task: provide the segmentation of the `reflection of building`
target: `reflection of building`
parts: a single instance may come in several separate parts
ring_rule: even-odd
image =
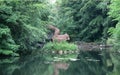
[[[67,70],[69,66],[69,64],[68,63],[58,62],[53,64],[54,68],[54,72],[53,75],[59,75],[59,70],[62,69],[63,70]]]

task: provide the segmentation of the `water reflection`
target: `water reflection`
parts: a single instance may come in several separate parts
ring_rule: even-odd
[[[109,59],[110,61],[109,55],[104,55],[103,53],[105,52],[92,51],[89,51],[85,52],[81,52],[78,56],[78,57],[80,60],[73,62],[72,61],[68,69],[66,70],[68,71],[62,72],[62,74],[60,75],[105,75],[109,72],[108,67],[106,61],[107,60]]]
[[[112,71],[113,72],[109,72],[108,75],[120,75],[120,53],[114,52],[116,53],[110,53],[111,58],[113,63],[114,63],[114,67]]]
[[[62,70],[67,70],[69,66],[69,64],[64,62],[65,63],[61,62],[58,62],[53,64],[54,68],[54,72],[53,75],[59,75],[59,71]]]
[[[69,54],[65,55],[51,54],[45,54],[39,53],[41,54],[35,55],[27,56],[19,58],[15,58],[1,59],[0,62],[0,75],[119,75],[120,67],[120,54],[117,54],[109,52],[106,50],[102,51],[82,51],[78,54]],[[75,59],[75,58],[79,60],[71,61],[71,59]]]

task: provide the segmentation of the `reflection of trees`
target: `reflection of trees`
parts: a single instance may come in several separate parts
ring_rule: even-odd
[[[94,51],[87,51],[85,52],[81,52],[78,56],[78,57],[80,60],[79,61],[71,62],[70,66],[69,67],[64,73],[62,70],[60,75],[106,75],[106,74],[108,71],[107,61],[108,59],[111,60],[108,53],[107,55],[106,52]],[[103,55],[100,55],[101,54]]]
[[[110,55],[114,64],[114,66],[113,71],[108,73],[108,75],[120,75],[120,54],[118,53],[110,53]]]
[[[45,65],[43,61],[44,61],[44,57],[41,56],[41,55],[38,55],[34,56],[28,56],[22,57],[18,60],[11,63],[4,63],[4,65],[1,64],[0,67],[0,75],[40,75],[41,73],[41,75],[48,69],[46,68],[50,65]]]
[[[16,75],[17,74],[17,75],[42,75],[45,74],[45,73],[49,69],[51,71],[52,70],[52,66],[50,64],[45,64],[45,62],[44,62],[46,60],[46,57],[43,54],[40,54],[35,56],[31,56],[26,58],[25,60],[26,61],[26,64],[22,67],[21,68],[14,71],[14,73],[12,73]],[[17,74],[17,73],[20,73],[20,74]],[[22,60],[24,60],[22,59]],[[25,63],[25,62],[24,62]],[[50,73],[50,72],[49,72]]]
[[[14,63],[17,62],[19,58],[18,57],[14,57],[12,58],[8,58],[0,59],[0,75],[12,75],[12,73],[13,73],[15,69],[19,68],[21,67]]]
[[[0,75],[56,75],[54,74],[59,75],[119,75],[120,67],[120,63],[119,65],[120,59],[119,55],[115,54],[111,54],[111,57],[109,53],[110,52],[102,51],[86,51],[84,52],[80,52],[80,53],[77,58],[80,59],[80,60],[72,62],[65,62],[69,60],[67,60],[59,62],[58,61],[54,62],[53,63],[53,59],[54,55],[46,54],[42,54],[31,56],[22,57],[13,61],[9,63],[2,63],[2,65],[0,65]],[[75,55],[70,56],[72,55],[64,56],[66,55],[62,55],[57,57],[63,58],[76,57]],[[46,63],[46,60],[50,60],[48,61]],[[112,61],[111,59],[112,56]],[[114,62],[114,66],[113,64]]]
[[[53,75],[54,72],[59,72],[59,70],[63,69],[67,69],[67,62],[66,64],[64,60],[64,63],[60,62],[61,63],[55,62],[53,64],[53,60],[54,54],[53,55],[47,54],[42,54],[42,53],[38,55],[25,56],[17,59],[18,60],[11,59],[11,61],[9,62],[3,63],[3,61],[1,65],[0,63],[0,75]],[[2,65],[3,64],[5,65]]]
[[[58,62],[53,64],[54,68],[54,74],[52,75],[59,75],[59,70],[67,70],[69,66],[69,64],[64,62]]]

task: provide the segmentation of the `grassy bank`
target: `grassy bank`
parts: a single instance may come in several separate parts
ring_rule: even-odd
[[[77,50],[77,45],[73,44],[75,43],[69,43],[64,41],[62,42],[48,42],[48,43],[44,45],[43,50]]]

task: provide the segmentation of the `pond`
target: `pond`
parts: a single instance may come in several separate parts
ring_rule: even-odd
[[[51,53],[41,53],[35,54],[28,56],[19,57],[9,58],[1,58],[0,61],[0,75],[119,75],[120,73],[120,54],[116,52],[110,52],[110,51],[106,49],[104,50],[93,50],[89,51],[83,50],[77,53],[61,54],[62,55]]]

